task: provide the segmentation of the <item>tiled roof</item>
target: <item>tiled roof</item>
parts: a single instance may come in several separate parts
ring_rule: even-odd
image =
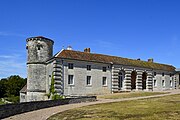
[[[175,71],[175,67],[174,67],[170,65],[149,62],[138,60],[136,60],[125,58],[114,56],[105,55],[101,54],[90,53],[77,51],[69,50],[65,50],[61,51],[58,55],[57,53],[56,57],[67,59],[81,60],[86,61],[97,62],[108,63],[124,65],[131,66],[141,67],[153,69],[160,70],[171,71]]]

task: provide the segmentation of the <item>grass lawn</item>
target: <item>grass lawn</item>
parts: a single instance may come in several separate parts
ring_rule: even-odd
[[[106,95],[102,95],[98,96],[98,98],[111,99],[117,99],[126,98],[139,97],[148,96],[161,94],[165,94],[168,92],[131,92],[127,93],[118,93]]]
[[[145,99],[140,100],[128,101],[114,103],[110,103],[94,105],[70,110],[57,114],[49,118],[48,120],[77,120],[75,119],[84,120],[180,120],[180,95],[170,95],[172,96],[161,97],[157,98]]]

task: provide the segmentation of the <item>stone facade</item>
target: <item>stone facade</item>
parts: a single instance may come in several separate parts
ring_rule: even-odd
[[[27,46],[26,46],[28,54],[27,63],[27,70],[28,74],[27,79],[27,90],[26,95],[28,96],[24,97],[27,99],[24,101],[28,102],[33,101],[39,101],[44,99],[46,92],[46,83],[47,85],[46,78],[46,65],[47,67],[46,61],[53,57],[53,46],[54,42],[52,40],[45,38],[41,37],[37,37],[35,38],[28,38],[27,41]]]
[[[90,53],[90,49],[85,48],[85,53],[76,51],[73,52],[73,56],[69,53],[73,50],[63,50],[54,56],[52,55],[53,47],[53,41],[49,39],[42,37],[36,37],[27,39],[27,48],[28,52],[27,69],[28,73],[27,80],[27,91],[21,91],[21,102],[48,100],[46,95],[50,92],[51,81],[53,77],[55,82],[54,84],[55,90],[58,94],[66,96],[76,96],[89,95],[102,94],[115,93],[125,91],[152,91],[174,89],[178,88],[179,82],[179,74],[177,74],[174,67],[172,66],[153,63],[153,60],[151,59],[146,62],[138,60],[132,60],[115,57],[112,57],[113,62],[110,61],[111,57],[108,55],[106,60],[106,55],[102,55],[94,54]],[[126,61],[119,62],[115,62],[121,59]],[[66,52],[66,56],[63,55],[65,51]],[[141,64],[135,64],[136,61]],[[78,56],[79,53],[82,56]],[[160,68],[156,67],[160,65]],[[96,61],[96,57],[98,58]],[[130,61],[130,63],[127,62]]]
[[[101,94],[110,93],[111,91],[111,71],[110,64],[105,64],[89,62],[73,60],[64,60],[64,75],[64,95],[84,95]],[[71,85],[68,84],[68,75],[73,75],[74,83]],[[74,68],[72,69],[68,69],[68,63],[72,63]],[[102,82],[103,77],[105,77],[107,82],[106,85],[103,85]],[[87,76],[90,76],[90,84],[86,84]],[[91,70],[87,70],[87,65],[89,65],[91,66]],[[103,72],[101,68],[106,67],[106,72]]]

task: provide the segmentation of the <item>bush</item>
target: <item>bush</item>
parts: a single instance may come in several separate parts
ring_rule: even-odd
[[[55,100],[64,99],[64,97],[60,95],[56,94],[55,93],[52,97],[52,100]]]
[[[5,98],[5,100],[6,100],[13,103],[19,103],[20,99],[20,98],[21,97],[12,95]]]

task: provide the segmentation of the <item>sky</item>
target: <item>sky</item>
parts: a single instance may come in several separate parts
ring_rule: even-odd
[[[135,59],[140,58],[145,61],[149,58],[153,58],[155,62],[173,65],[178,68],[180,68],[179,54],[180,48],[179,46],[180,42],[180,0],[1,0],[0,3],[0,78],[8,77],[11,75],[19,75],[24,78],[27,76],[26,67],[27,54],[26,53],[26,39],[30,37],[39,36],[43,36],[54,40],[54,54],[70,45],[75,50],[82,51],[87,47],[91,47],[91,52]]]

